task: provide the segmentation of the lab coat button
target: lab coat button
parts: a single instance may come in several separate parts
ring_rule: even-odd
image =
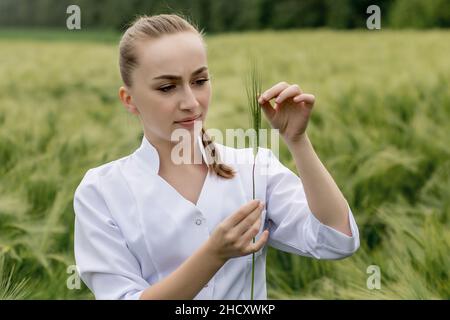
[[[194,222],[198,225],[200,225],[202,223],[201,219],[196,219],[196,222]]]
[[[204,287],[204,288],[208,287],[208,285],[207,283]]]

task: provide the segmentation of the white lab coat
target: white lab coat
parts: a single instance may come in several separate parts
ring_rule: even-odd
[[[75,192],[74,199],[75,221],[75,238],[74,243],[76,264],[81,278],[98,299],[138,299],[143,290],[163,279],[175,270],[205,242],[218,224],[252,199],[252,174],[253,152],[251,148],[237,149],[215,143],[224,162],[232,166],[237,173],[233,179],[223,179],[209,172],[196,205],[181,196],[174,188],[158,175],[159,165],[159,153],[144,136],[140,147],[130,155],[88,170]],[[319,259],[340,259],[352,254],[359,248],[359,232],[350,208],[349,214],[352,237],[348,236],[319,222],[309,209],[300,178],[280,162],[269,149],[259,148],[255,173],[256,198],[266,203],[258,239],[264,228],[269,227],[270,235],[268,245],[287,252]],[[194,299],[250,299],[252,254],[229,259]],[[265,266],[267,249],[267,245],[256,253],[254,293],[254,299],[267,299]],[[205,157],[204,151],[199,140],[197,144]]]

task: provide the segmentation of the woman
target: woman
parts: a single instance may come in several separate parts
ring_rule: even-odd
[[[252,258],[255,252],[255,299],[267,299],[265,274],[266,244],[286,252],[322,259],[340,259],[353,254],[359,247],[358,229],[348,204],[333,180],[316,155],[305,132],[315,97],[301,92],[299,86],[282,82],[263,92],[258,101],[273,128],[278,129],[294,158],[300,177],[281,164],[269,149],[260,148],[258,154],[267,167],[269,174],[257,176],[256,200],[252,200],[252,164],[232,162],[240,155],[252,155],[252,148],[238,149],[211,142],[198,124],[206,119],[211,95],[206,50],[201,32],[177,14],[139,17],[125,32],[120,43],[120,71],[124,84],[119,91],[120,99],[127,110],[140,118],[143,128],[142,145],[132,154],[87,171],[74,195],[75,223],[75,256],[81,278],[99,299],[250,299]],[[190,133],[191,161],[181,162],[174,161],[172,133],[181,129]],[[276,98],[274,109],[271,101]]]

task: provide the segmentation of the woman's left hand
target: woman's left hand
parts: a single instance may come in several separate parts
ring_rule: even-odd
[[[298,141],[305,133],[312,109],[314,105],[315,99],[314,95],[303,93],[297,84],[290,85],[285,82],[281,82],[262,93],[258,100],[264,112],[266,117],[274,129],[278,129],[280,134],[288,143]],[[276,98],[274,108],[270,102],[274,98]]]

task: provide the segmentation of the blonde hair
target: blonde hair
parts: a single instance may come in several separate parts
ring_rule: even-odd
[[[159,38],[165,35],[174,34],[181,32],[192,32],[199,35],[203,41],[203,30],[199,31],[196,26],[180,15],[176,14],[161,14],[150,16],[140,16],[131,23],[121,38],[119,46],[119,62],[120,74],[123,82],[128,88],[132,86],[131,74],[138,64],[136,52],[136,42],[154,38]],[[202,142],[208,158],[208,167],[219,176],[229,179],[234,177],[235,173],[233,169],[229,166],[220,162],[220,156],[214,143],[205,132],[204,128],[202,128]]]

